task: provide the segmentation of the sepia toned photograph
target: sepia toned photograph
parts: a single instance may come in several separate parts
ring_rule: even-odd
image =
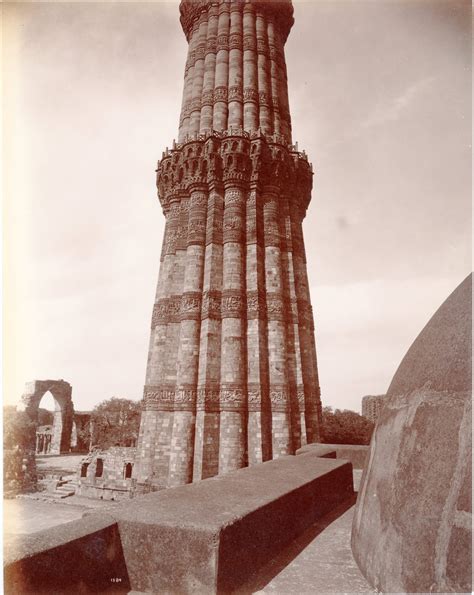
[[[17,1],[2,4],[3,160],[3,591],[6,595],[87,593],[183,595],[268,594],[472,593],[472,63],[472,5],[465,0],[289,0]]]

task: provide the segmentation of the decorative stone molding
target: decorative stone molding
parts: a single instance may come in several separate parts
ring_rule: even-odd
[[[192,410],[195,408],[197,397],[197,389],[194,387],[185,386],[181,386],[176,389],[175,394],[173,406],[173,410]]]
[[[221,411],[239,411],[244,409],[246,405],[246,392],[243,386],[232,384],[222,384],[220,390],[220,396],[219,398]]]
[[[209,318],[219,320],[221,319],[221,300],[222,296],[220,291],[207,291],[203,293],[201,316],[202,320]]]
[[[181,298],[180,311],[180,320],[200,320],[201,316],[201,304],[202,294],[199,292],[188,292],[183,294]]]
[[[161,385],[157,386],[147,385],[144,387],[143,400],[143,410],[173,410],[174,399],[175,397],[175,387],[168,385]]]
[[[202,410],[211,412],[220,410],[220,393],[219,388],[205,387],[203,388],[198,388],[197,393],[197,410]]]
[[[245,306],[243,297],[240,291],[230,290],[224,290],[222,293],[221,312],[222,318],[243,318]]]
[[[236,49],[241,49],[242,47],[242,35],[239,33],[233,33],[229,35],[228,45],[229,49],[229,50]]]
[[[246,135],[232,131],[233,143],[225,142],[229,135],[212,132],[202,136],[202,139],[183,144],[170,152],[159,162],[157,172],[157,184],[160,198],[165,214],[169,217],[176,217],[176,202],[181,201],[182,209],[186,210],[188,206],[182,197],[186,196],[196,184],[204,187],[228,185],[233,184],[248,192],[250,182],[264,186],[271,181],[277,193],[283,193],[287,196],[291,212],[302,218],[310,201],[313,173],[305,155],[292,150],[293,146],[285,146],[280,144],[283,139],[275,137],[270,140],[263,136],[251,139]],[[293,240],[303,249],[301,234],[293,232]],[[274,233],[268,233],[269,241],[276,241],[278,235],[275,228]],[[183,237],[179,233],[177,238],[170,237],[170,241]],[[171,203],[174,210],[171,214]]]
[[[268,293],[266,295],[266,304],[267,316],[268,320],[285,321],[287,317],[288,307],[285,307],[285,302],[280,293],[276,294]]]
[[[289,408],[289,391],[287,385],[272,385],[271,383],[269,392],[270,396],[270,400],[272,411],[288,412]]]
[[[220,87],[215,87],[213,100],[214,104],[218,102],[227,102],[228,96],[228,89],[227,87],[219,86]]]
[[[247,309],[247,319],[261,319],[266,318],[266,300],[265,295],[263,291],[248,291],[246,299]]]

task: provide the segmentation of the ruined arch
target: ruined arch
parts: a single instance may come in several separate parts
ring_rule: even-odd
[[[35,380],[26,384],[25,389],[17,409],[26,412],[33,421],[37,422],[38,418],[38,410],[40,402],[43,396],[49,391],[53,397],[55,404],[54,418],[51,443],[50,454],[60,454],[70,452],[72,426],[73,422],[74,410],[72,399],[72,388],[70,384],[63,380]]]

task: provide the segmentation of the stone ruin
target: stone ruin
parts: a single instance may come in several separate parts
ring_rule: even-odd
[[[88,452],[90,448],[90,442],[83,439],[79,431],[91,426],[91,412],[75,412],[72,397],[72,388],[69,383],[62,380],[35,380],[26,384],[24,392],[18,405],[17,410],[26,412],[33,421],[37,422],[39,405],[44,395],[48,392],[52,394],[55,404],[55,410],[53,414],[53,425],[38,426],[36,430],[35,442],[31,448],[37,454],[61,455],[71,452]]]
[[[50,392],[54,398],[55,404],[54,418],[50,442],[49,453],[57,455],[70,452],[71,446],[71,438],[74,414],[74,409],[72,399],[72,388],[69,383],[61,379],[62,380],[35,380],[26,384],[25,390],[17,407],[18,411],[25,411],[31,419],[36,421],[38,418],[38,411],[40,402],[46,392]],[[32,450],[36,451],[35,445],[32,445]]]
[[[132,475],[136,457],[136,447],[112,447],[106,450],[95,449],[82,460],[77,471],[78,482],[77,495],[98,499],[111,500],[121,500],[130,498],[133,494],[133,484]]]
[[[382,409],[385,403],[386,399],[386,395],[367,395],[362,398],[362,403],[361,412],[362,416],[366,418],[375,423],[376,423]]]
[[[472,592],[472,390],[472,276],[469,276],[448,298],[437,311],[413,343],[400,365],[392,381],[372,439],[370,459],[362,480],[353,524],[352,545],[354,556],[362,572],[373,587],[382,592],[408,593],[415,592]]]
[[[63,380],[36,380],[26,384],[25,390],[18,405],[16,410],[25,412],[32,421],[37,424],[39,407],[42,397],[49,391],[53,396],[55,403],[55,410],[53,416],[53,423],[35,427],[28,437],[28,447],[18,447],[4,451],[4,488],[6,497],[13,497],[19,493],[35,492],[40,489],[45,478],[43,473],[38,472],[36,464],[36,455],[56,455],[67,454],[71,452],[88,452],[90,448],[90,440],[83,439],[88,432],[80,432],[85,429],[90,431],[91,417],[90,412],[75,412],[71,396],[72,392],[72,386]]]

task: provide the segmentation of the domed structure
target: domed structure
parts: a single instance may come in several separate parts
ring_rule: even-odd
[[[352,549],[359,567],[373,587],[384,592],[471,592],[471,377],[472,276],[469,276],[445,301],[418,336],[402,361],[389,387],[386,404],[379,419],[372,439],[370,459],[362,480],[352,529]]]

